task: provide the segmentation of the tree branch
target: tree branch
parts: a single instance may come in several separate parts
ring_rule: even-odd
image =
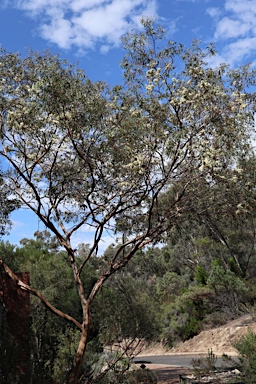
[[[19,288],[24,290],[35,296],[40,299],[40,300],[48,310],[70,322],[74,324],[81,330],[82,330],[82,324],[81,324],[75,319],[71,316],[63,312],[56,308],[51,304],[48,301],[42,294],[25,283],[19,279],[15,273],[3,262],[2,258],[0,258],[0,266],[2,266],[6,273]]]

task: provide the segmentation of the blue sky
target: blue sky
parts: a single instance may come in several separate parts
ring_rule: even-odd
[[[125,33],[133,28],[139,28],[139,19],[144,16],[154,17],[167,31],[169,39],[189,45],[193,39],[201,40],[204,47],[212,41],[216,46],[218,53],[213,64],[228,62],[234,67],[247,62],[256,63],[256,0],[1,0],[0,9],[0,45],[8,51],[19,52],[24,56],[29,49],[37,51],[49,50],[60,54],[62,58],[78,64],[92,80],[104,80],[112,85],[121,82],[121,71],[119,67],[123,54],[120,44],[120,39]],[[4,238],[13,243],[18,243],[24,237],[32,238],[34,231],[44,229],[33,216],[27,210],[17,212],[12,215],[13,227],[10,236]],[[81,230],[74,239],[74,243],[85,242],[90,242],[91,234]],[[102,247],[105,248],[112,240],[107,234]]]

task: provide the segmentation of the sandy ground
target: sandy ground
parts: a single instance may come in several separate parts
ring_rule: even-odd
[[[208,330],[203,331],[198,335],[193,338],[182,343],[167,351],[161,344],[152,345],[141,352],[140,355],[160,355],[183,354],[207,354],[210,349],[213,353],[219,356],[226,354],[230,356],[236,356],[238,351],[234,348],[233,343],[242,336],[247,333],[249,329],[256,332],[256,321],[249,315],[245,315],[237,319],[230,322],[223,326]],[[147,368],[155,370],[159,378],[159,384],[179,384],[179,375],[191,373],[191,370],[178,367],[173,367],[162,365],[155,365],[151,364]]]

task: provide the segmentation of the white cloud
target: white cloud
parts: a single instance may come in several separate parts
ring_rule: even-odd
[[[226,10],[233,12],[239,15],[240,14],[245,12],[246,13],[255,13],[256,11],[256,4],[255,0],[226,0],[225,7]]]
[[[233,63],[239,62],[242,58],[244,59],[248,58],[256,52],[256,36],[252,37],[249,37],[241,39],[238,40],[227,45],[224,52],[225,57],[228,57],[230,62]]]
[[[242,23],[241,20],[234,20],[227,17],[223,17],[219,22],[215,34],[215,38],[219,39],[223,39],[234,38],[244,35],[250,32],[251,27],[250,23]]]
[[[221,57],[223,57],[223,61],[230,62],[232,65],[243,62],[245,60],[250,60],[251,56],[255,54],[256,40],[256,0],[226,0],[225,4],[223,9],[217,8],[210,8],[207,10],[208,14],[212,17],[216,24],[216,26],[214,37],[216,42],[220,41],[225,44],[221,53]]]
[[[121,38],[127,31],[134,27],[138,27],[141,17],[154,17],[157,12],[157,0],[16,0],[16,6],[20,9],[26,11],[29,16],[36,19],[39,23],[38,30],[43,38],[57,45],[62,48],[69,48],[73,46],[83,49],[94,48],[98,43],[102,52],[107,52],[111,47],[118,46]]]
[[[219,17],[221,15],[221,11],[220,8],[214,7],[210,7],[212,8],[208,8],[206,11],[212,18]]]
[[[67,48],[71,46],[72,44],[72,40],[73,34],[72,27],[71,23],[67,20],[58,18],[53,18],[50,25],[44,24],[39,28],[42,37],[45,39],[55,43],[61,48]]]

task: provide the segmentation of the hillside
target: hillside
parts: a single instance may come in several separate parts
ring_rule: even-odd
[[[178,345],[170,350],[169,352],[176,353],[207,353],[211,349],[217,355],[221,355],[224,353],[230,355],[236,355],[237,353],[236,349],[233,346],[234,341],[238,339],[245,334],[246,334],[249,329],[256,331],[256,321],[249,315],[245,315],[230,322],[223,326],[208,330],[203,331],[198,335],[187,341]]]
[[[141,355],[156,355],[187,354],[192,355],[207,354],[208,350],[212,349],[213,353],[220,356],[224,353],[230,356],[233,356],[237,354],[236,349],[232,345],[235,340],[243,336],[250,329],[256,332],[256,321],[249,315],[245,315],[237,319],[229,322],[226,325],[212,329],[203,331],[198,335],[189,340],[178,345],[171,349],[167,350],[162,345],[155,345],[145,349],[141,353]],[[159,384],[176,384],[180,383],[179,376],[181,374],[192,374],[191,370],[183,368],[153,364],[155,365],[148,365],[148,368],[155,370],[159,379]]]
[[[231,356],[237,354],[236,350],[233,346],[234,341],[244,335],[250,329],[256,332],[256,323],[255,319],[252,319],[251,315],[245,315],[237,319],[229,322],[226,325],[203,331],[198,335],[168,350],[158,344],[145,349],[141,353],[141,355],[166,354],[205,354],[211,349],[217,355],[227,354]]]

